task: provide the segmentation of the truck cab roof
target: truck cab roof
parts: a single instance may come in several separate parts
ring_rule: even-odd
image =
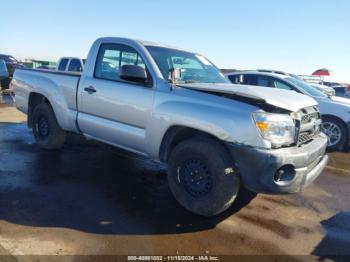
[[[107,42],[125,42],[126,44],[132,42],[132,43],[136,43],[143,46],[150,46],[161,47],[166,48],[179,50],[193,53],[192,51],[181,48],[174,46],[162,43],[145,40],[139,40],[130,38],[116,37],[101,37],[96,40],[96,42],[104,43]]]

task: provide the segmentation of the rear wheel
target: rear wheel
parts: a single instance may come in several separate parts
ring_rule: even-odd
[[[170,188],[175,198],[183,207],[196,214],[206,216],[213,216],[218,214],[229,208],[234,201],[239,191],[240,181],[238,171],[233,161],[223,146],[213,139],[207,138],[196,138],[182,142],[174,148],[170,155],[168,166],[168,179]]]
[[[327,135],[328,141],[327,148],[330,150],[342,150],[346,144],[347,140],[347,134],[348,134],[346,126],[339,120],[333,117],[326,116],[321,120],[323,120],[322,125],[322,132],[323,132]]]
[[[66,135],[65,131],[60,128],[58,124],[54,113],[50,105],[45,103],[43,103],[36,106],[33,113],[32,122],[32,128],[35,139],[37,143],[41,148],[48,149],[58,149],[62,147],[65,141]]]

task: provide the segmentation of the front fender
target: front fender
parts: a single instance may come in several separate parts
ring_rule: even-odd
[[[195,104],[185,101],[181,102],[177,101],[170,101],[159,104],[154,109],[153,114],[146,130],[146,137],[148,154],[155,158],[158,158],[158,154],[162,140],[168,129],[174,126],[180,126],[192,128],[209,134],[223,141],[234,143],[245,144],[256,147],[266,147],[257,130],[254,126],[251,116],[251,110],[241,110],[236,111],[223,107],[214,107],[211,105],[199,104]]]
[[[350,121],[350,104],[346,104],[333,101],[320,101],[319,104],[320,112],[322,116],[328,115],[331,116],[335,116],[342,120],[345,123]]]

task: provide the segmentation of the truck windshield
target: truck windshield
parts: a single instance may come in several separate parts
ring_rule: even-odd
[[[313,97],[319,97],[326,98],[327,96],[323,93],[314,87],[313,87],[309,85],[305,82],[296,78],[292,77],[288,77],[287,80],[291,82],[299,88],[301,92],[305,93]]]
[[[165,79],[169,79],[169,75],[170,71],[174,69],[179,69],[181,72],[181,78],[176,80],[177,83],[230,83],[221,72],[209,61],[204,57],[200,55],[180,50],[162,47],[150,46],[145,46],[157,64],[164,78]]]

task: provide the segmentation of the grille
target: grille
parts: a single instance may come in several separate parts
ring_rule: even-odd
[[[318,112],[314,112],[314,113],[307,114],[302,116],[301,123],[301,124],[305,124],[310,123],[313,119],[317,119],[315,120],[319,119],[319,114]]]
[[[300,125],[298,136],[297,140],[299,145],[307,143],[313,139],[314,137],[320,133],[320,115],[319,111],[317,107],[310,107],[302,109],[299,113],[301,114]]]
[[[320,133],[321,132],[308,133],[310,132],[303,132],[299,134],[298,140],[298,144],[304,144],[312,140],[316,135]]]

